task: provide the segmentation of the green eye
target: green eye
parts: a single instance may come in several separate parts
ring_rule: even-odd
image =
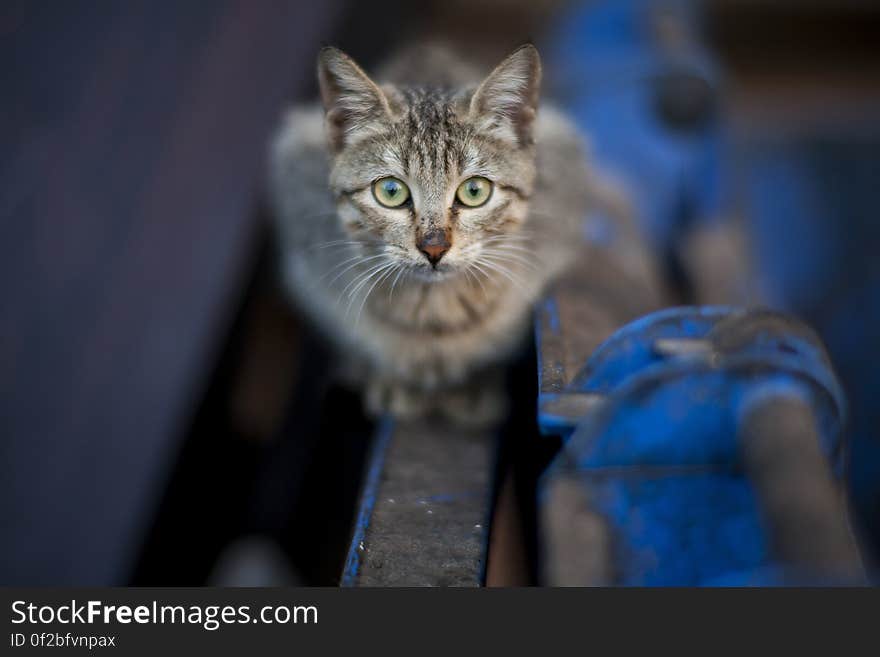
[[[402,206],[409,198],[410,194],[408,187],[399,179],[392,177],[387,177],[377,180],[373,185],[373,195],[380,205],[391,208]]]
[[[493,187],[491,181],[483,177],[476,176],[465,180],[458,188],[456,194],[457,199],[463,204],[469,207],[477,207],[486,203],[491,195]]]

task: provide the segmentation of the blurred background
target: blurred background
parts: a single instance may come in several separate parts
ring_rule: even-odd
[[[55,585],[255,583],[334,584],[344,559],[372,425],[360,415],[357,395],[330,380],[326,348],[288,308],[276,285],[272,239],[262,193],[266,144],[285,106],[315,96],[314,59],[318,47],[332,42],[372,69],[399,43],[441,37],[487,67],[524,40],[534,40],[545,58],[547,95],[570,111],[589,137],[597,163],[633,198],[642,228],[663,261],[668,283],[681,303],[764,304],[793,313],[812,324],[824,338],[849,397],[850,501],[868,551],[880,556],[880,224],[875,210],[880,182],[880,4],[866,0],[541,1],[509,0],[398,2],[227,0],[201,3],[5,0],[0,6],[0,437],[0,584]],[[242,575],[235,550],[261,551],[261,572]]]

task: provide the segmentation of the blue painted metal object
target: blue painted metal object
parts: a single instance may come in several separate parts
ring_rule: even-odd
[[[771,378],[781,383],[789,382],[812,391],[829,434],[837,441],[845,408],[844,394],[832,372],[821,344],[811,331],[798,324],[798,332],[779,332],[777,323],[788,321],[769,311],[759,315],[734,308],[706,306],[673,308],[653,313],[624,326],[598,347],[584,367],[557,396],[577,395],[590,397],[608,413],[611,401],[640,394],[645,390],[663,387],[665,399],[651,401],[669,403],[668,408],[657,408],[658,413],[674,413],[682,407],[691,408],[693,394],[704,399],[710,389],[718,389],[717,397],[711,400],[733,409],[740,398],[757,381]],[[568,437],[581,422],[581,416],[549,413],[539,399],[539,422],[545,431]],[[732,322],[743,320],[754,321],[761,317],[768,323],[766,331],[756,324],[747,344],[713,345],[712,339],[725,336]],[[639,413],[645,413],[648,407],[642,406]]]
[[[566,12],[546,46],[550,92],[557,96],[590,138],[597,160],[613,176],[632,192],[642,230],[660,252],[670,247],[687,222],[716,213],[721,204],[722,136],[716,110],[720,72],[709,50],[701,45],[698,35],[696,3],[679,0],[606,0],[576,4]]]
[[[612,583],[627,585],[774,584],[776,575],[762,514],[753,484],[743,472],[743,449],[740,437],[745,415],[757,404],[779,400],[799,400],[815,420],[818,447],[836,478],[843,475],[845,460],[841,432],[845,411],[844,398],[821,344],[807,327],[778,313],[718,307],[684,307],[655,312],[622,328],[602,344],[562,394],[589,396],[596,401],[583,418],[541,418],[571,436],[541,485],[545,493],[557,478],[573,478],[583,488],[585,503],[602,521],[611,538]]]
[[[848,443],[853,453],[848,484],[860,524],[873,539],[875,555],[880,554],[880,408],[876,401],[880,384],[880,353],[874,344],[880,322],[880,259],[876,255],[880,225],[875,216],[880,126],[873,103],[844,103],[847,112],[817,122],[793,114],[789,119],[752,123],[744,135],[732,132],[711,97],[723,87],[723,79],[709,49],[702,46],[697,28],[700,4],[687,0],[607,0],[571,5],[545,48],[550,86],[591,139],[596,157],[630,191],[640,223],[659,257],[674,252],[690,225],[728,210],[744,211],[756,271],[750,272],[764,302],[806,318],[819,331],[835,363],[851,404]],[[559,323],[553,299],[538,310],[537,328],[543,378],[539,403],[539,420],[543,433],[570,436],[583,413],[600,408],[615,385],[639,368],[667,361],[636,336],[617,335],[570,386],[563,357],[567,335],[556,335]],[[805,387],[819,401],[822,440],[828,441],[830,412],[842,399],[838,385],[824,377],[820,359],[808,355],[812,340],[776,349],[786,377]],[[711,101],[703,104],[702,121],[670,122],[665,90],[685,90],[672,98]],[[691,325],[663,328],[699,338],[701,323],[690,317]],[[799,359],[808,371],[797,373],[786,368]],[[738,199],[725,198],[736,188]]]
[[[744,211],[754,258],[754,277],[762,302],[798,314],[817,328],[833,357],[851,403],[850,441],[853,452],[850,491],[862,524],[873,539],[875,556],[880,556],[880,409],[876,401],[880,387],[880,352],[875,345],[880,325],[880,258],[876,257],[880,225],[876,218],[876,190],[880,181],[877,153],[880,145],[880,121],[871,94],[827,94],[827,114],[799,113],[797,101],[790,101],[791,113],[750,120],[747,130],[738,135],[720,112],[704,112],[705,121],[692,121],[684,131],[664,119],[662,88],[698,90],[700,84],[664,85],[670,79],[702,80],[710,95],[723,88],[723,77],[709,49],[700,44],[698,22],[701,4],[690,0],[603,0],[570,5],[545,47],[550,86],[592,140],[596,157],[631,190],[641,225],[660,255],[673,251],[688,224],[707,220],[720,213]],[[552,414],[544,413],[542,428],[556,433]],[[667,16],[680,27],[670,30]]]
[[[880,556],[880,408],[880,351],[877,338],[880,333],[880,223],[876,215],[876,197],[880,176],[877,154],[880,149],[880,120],[875,110],[844,125],[791,129],[782,135],[751,134],[749,143],[740,145],[737,155],[744,173],[745,204],[757,263],[757,278],[767,302],[806,318],[819,331],[835,363],[851,404],[849,431],[852,459],[849,486],[856,511],[874,546],[875,559]]]

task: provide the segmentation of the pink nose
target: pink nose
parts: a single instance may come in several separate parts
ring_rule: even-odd
[[[425,235],[418,243],[417,246],[420,251],[429,261],[435,268],[438,263],[447,252],[452,247],[446,232],[441,230],[434,230]]]

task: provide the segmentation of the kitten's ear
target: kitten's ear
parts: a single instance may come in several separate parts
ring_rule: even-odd
[[[502,61],[482,83],[471,99],[470,110],[471,115],[478,123],[480,129],[495,133],[502,138],[512,139],[524,146],[532,143],[532,126],[537,112],[541,75],[541,61],[537,50],[531,43],[520,47]]]
[[[333,47],[325,47],[320,52],[318,59],[318,78],[321,96],[325,111],[325,119],[330,147],[334,152],[338,151],[358,133],[377,129],[391,117],[387,98],[381,90],[348,55]]]

